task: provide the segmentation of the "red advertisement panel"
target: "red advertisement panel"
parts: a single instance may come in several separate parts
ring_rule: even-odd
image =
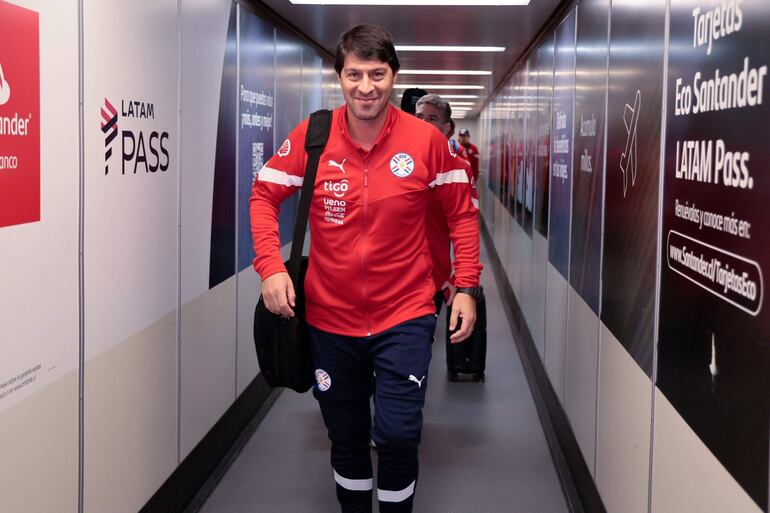
[[[0,227],[40,221],[40,76],[39,53],[39,28],[38,13],[0,0]]]

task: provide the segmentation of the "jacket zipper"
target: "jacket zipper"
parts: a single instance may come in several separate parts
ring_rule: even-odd
[[[364,186],[363,209],[363,231],[360,256],[361,262],[361,279],[362,303],[367,325],[367,336],[371,336],[371,321],[367,307],[365,285],[366,276],[365,265],[365,249],[367,230],[367,218],[368,196],[368,168],[364,168]]]

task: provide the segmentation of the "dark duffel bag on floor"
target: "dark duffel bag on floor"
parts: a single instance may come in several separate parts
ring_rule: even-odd
[[[487,325],[485,296],[482,291],[481,297],[476,301],[476,309],[477,319],[471,336],[463,342],[451,344],[450,337],[449,325],[451,314],[451,307],[447,305],[446,326],[446,350],[447,376],[450,381],[458,381],[458,374],[469,374],[474,381],[485,381],[485,367],[487,344]],[[458,330],[462,319],[458,319]]]

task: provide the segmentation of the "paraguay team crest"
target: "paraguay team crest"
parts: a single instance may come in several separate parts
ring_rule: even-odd
[[[328,390],[331,386],[331,378],[327,372],[322,369],[315,369],[315,375],[317,383],[317,387],[319,391],[324,392]]]
[[[409,176],[414,170],[414,161],[411,156],[405,153],[398,153],[392,157],[390,164],[390,168],[393,174],[401,178]]]

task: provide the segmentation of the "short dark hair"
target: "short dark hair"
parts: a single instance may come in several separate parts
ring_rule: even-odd
[[[395,75],[399,71],[400,65],[391,34],[381,26],[364,24],[354,27],[346,32],[341,36],[337,46],[334,68],[338,75],[341,74],[346,56],[351,53],[364,60],[377,59],[388,64]]]
[[[421,88],[407,88],[403,93],[401,103],[401,110],[409,113],[410,114],[415,115],[416,109],[416,104],[419,99],[429,93]]]
[[[437,94],[429,94],[417,99],[416,106],[427,104],[435,106],[441,113],[443,118],[441,122],[446,123],[451,122],[452,111],[449,103]]]

